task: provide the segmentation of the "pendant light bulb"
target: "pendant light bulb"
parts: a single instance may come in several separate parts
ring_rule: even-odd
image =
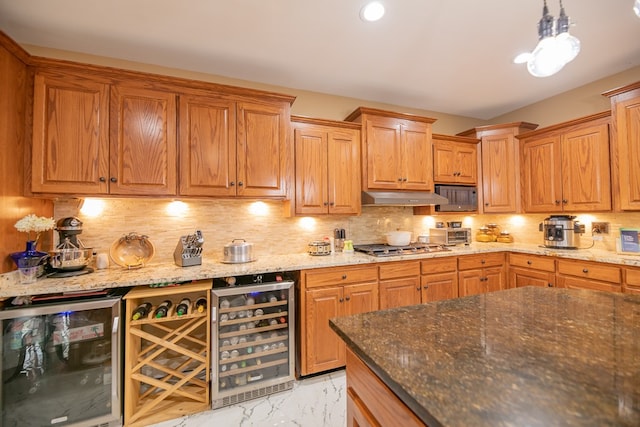
[[[527,63],[527,68],[530,74],[536,77],[547,77],[556,73],[562,69],[565,63],[559,59],[560,55],[555,37],[551,36],[542,38],[532,53],[531,57]]]
[[[635,0],[635,2],[633,8],[635,14],[640,18],[640,0]]]

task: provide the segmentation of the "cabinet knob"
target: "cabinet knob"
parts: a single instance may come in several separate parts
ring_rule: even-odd
[[[345,301],[344,300],[343,298],[339,298],[339,302],[341,303]]]
[[[343,273],[342,278],[344,281],[347,277],[347,275],[345,274],[344,275]]]
[[[231,181],[229,185],[231,186],[229,187],[231,187],[235,186],[235,182],[233,181]]]
[[[423,289],[426,290],[430,287],[427,285],[428,286],[424,286]]]
[[[348,296],[344,299],[346,299],[346,301],[350,301],[350,296]]]
[[[399,177],[398,180],[398,182],[402,182],[403,181],[402,177]]]
[[[407,182],[409,180],[407,178],[403,178],[403,182]]]
[[[329,205],[330,206],[334,206],[335,205],[334,202],[330,202]]]
[[[112,183],[116,183],[117,182],[117,178],[115,177],[111,177],[110,180]]]
[[[421,289],[421,287],[419,286],[416,288],[419,292]],[[426,290],[426,287],[425,288]]]
[[[482,263],[484,265],[486,262],[486,260],[482,259],[481,261],[481,265]]]
[[[241,181],[239,181],[238,184],[238,186],[242,187],[243,186],[243,182]]]
[[[553,287],[553,284],[552,283],[548,283],[547,286],[549,287]]]
[[[585,268],[581,271],[583,271],[583,273],[587,274],[589,271],[587,268]]]
[[[567,199],[563,199],[562,202],[563,204],[567,204],[568,202],[568,200]]]
[[[102,182],[106,182],[106,178],[102,176],[100,178],[99,176],[99,181]]]
[[[558,205],[560,204],[560,201],[559,200],[555,200],[555,204]]]
[[[328,202],[324,202],[323,204],[324,206],[328,206],[330,204]]]
[[[489,204],[488,201],[487,203],[486,201],[485,206],[487,206],[488,208]]]
[[[528,260],[527,263],[528,265],[532,265],[532,261]]]

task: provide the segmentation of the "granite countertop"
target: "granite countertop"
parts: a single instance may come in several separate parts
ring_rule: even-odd
[[[24,285],[19,283],[17,271],[0,275],[0,298],[17,296],[80,291],[152,284],[157,283],[176,282],[261,273],[354,265],[368,263],[375,263],[422,259],[492,252],[509,251],[592,261],[604,262],[634,266],[640,266],[640,256],[623,255],[601,250],[557,250],[545,248],[536,245],[489,243],[473,243],[468,246],[455,246],[451,251],[428,254],[385,257],[375,257],[360,253],[346,254],[342,253],[326,256],[311,256],[306,253],[297,253],[286,255],[260,256],[256,261],[243,264],[223,264],[220,259],[204,259],[201,266],[179,267],[172,263],[152,263],[140,269],[129,270],[113,265],[108,269],[70,278],[39,278],[35,284]]]
[[[429,426],[640,426],[640,296],[625,294],[550,288],[526,287],[414,306],[331,319],[331,326],[357,355]]]

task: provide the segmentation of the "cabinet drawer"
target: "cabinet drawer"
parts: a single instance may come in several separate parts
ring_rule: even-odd
[[[559,287],[570,289],[579,289],[594,290],[610,292],[622,292],[622,286],[619,284],[610,283],[588,279],[566,276],[559,276],[557,282]]]
[[[464,256],[458,258],[458,270],[466,270],[482,268],[492,266],[500,266],[504,265],[505,261],[505,254],[501,252],[502,253],[492,253],[476,255]]]
[[[629,285],[636,287],[640,287],[640,269],[634,269],[628,268],[625,270],[626,276],[626,284]]]
[[[585,262],[580,262],[565,260],[558,260],[558,267],[557,271],[559,274],[604,281],[620,284],[621,282],[621,268],[616,266],[604,264]]]
[[[360,267],[355,267],[343,268],[339,267],[304,271],[304,282],[307,288],[334,285],[338,285],[365,282],[377,282],[378,276],[378,270],[376,266],[370,265]]]
[[[396,278],[416,276],[420,276],[420,261],[411,261],[409,262],[392,262],[381,264],[379,267],[379,276],[380,280],[384,280]]]
[[[515,266],[533,269],[550,272],[555,272],[555,259],[553,258],[541,256],[526,254],[521,254],[511,253],[509,256],[509,262],[510,266]]]
[[[457,270],[457,259],[454,255],[450,257],[434,258],[435,259],[425,260],[421,261],[421,273],[426,274],[446,272],[455,271]]]

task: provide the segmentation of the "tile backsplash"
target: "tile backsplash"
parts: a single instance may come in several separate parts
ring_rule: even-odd
[[[488,223],[498,223],[503,230],[510,231],[516,242],[542,244],[542,235],[537,226],[549,215],[449,215],[433,216],[413,215],[412,207],[364,207],[361,216],[324,216],[287,218],[282,215],[282,202],[276,201],[259,202],[240,200],[185,200],[181,214],[168,212],[172,200],[162,199],[133,199],[86,199],[84,206],[96,201],[102,202],[102,213],[86,213],[81,199],[60,199],[55,202],[54,213],[56,219],[76,215],[83,223],[83,231],[80,238],[86,247],[91,247],[97,252],[108,252],[111,244],[122,236],[131,232],[147,235],[156,248],[156,254],[152,262],[173,262],[173,253],[180,236],[193,233],[197,229],[201,230],[205,239],[203,259],[222,260],[224,246],[235,239],[242,239],[254,244],[253,250],[256,257],[269,254],[280,255],[305,252],[310,241],[333,235],[334,228],[344,228],[348,237],[357,243],[383,242],[385,232],[400,229],[413,231],[414,240],[420,235],[424,234],[439,221],[462,221],[464,227],[472,228],[474,237],[478,227]],[[603,236],[603,240],[594,242],[594,247],[615,251],[615,241],[620,227],[640,227],[640,213],[631,213],[578,215],[578,219],[586,225],[587,231],[582,237],[581,246],[588,246],[592,243],[590,225],[592,221],[610,222],[610,234]]]

